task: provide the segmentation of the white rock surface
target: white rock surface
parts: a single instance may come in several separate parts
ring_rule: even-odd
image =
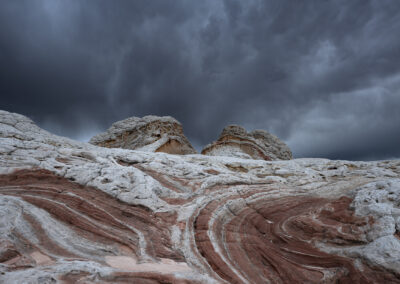
[[[228,200],[217,208],[209,222],[210,228],[216,224],[225,224],[258,202],[267,202],[292,198],[319,198],[335,200],[343,196],[353,199],[350,207],[358,217],[373,218],[374,222],[360,227],[366,243],[339,248],[322,241],[316,244],[321,250],[353,259],[354,262],[400,274],[400,164],[400,160],[367,162],[335,161],[324,159],[297,159],[285,161],[267,161],[218,156],[194,155],[175,155],[123,149],[105,148],[54,135],[38,127],[29,119],[21,115],[0,110],[0,175],[7,175],[22,169],[34,170],[43,169],[81,185],[94,187],[124,203],[145,208],[154,219],[157,214],[176,215],[176,223],[168,229],[161,229],[171,236],[171,249],[181,254],[190,272],[171,272],[175,277],[189,281],[198,280],[202,283],[229,283],[209,263],[211,258],[201,256],[196,237],[194,221],[205,208],[214,202]],[[7,184],[0,184],[0,241],[4,240],[16,244],[15,235],[10,236],[11,231],[27,238],[46,256],[52,258],[53,264],[47,266],[35,265],[25,269],[12,270],[5,263],[0,263],[0,282],[7,283],[50,283],[73,271],[87,272],[83,281],[102,281],[119,270],[106,264],[102,259],[107,252],[116,250],[112,244],[105,245],[100,242],[90,242],[46,211],[15,193],[10,194],[14,189]],[[79,260],[59,257],[47,251],[40,242],[34,230],[22,213],[27,212],[45,228],[48,236],[61,247],[83,257]],[[146,237],[147,231],[139,228],[131,228],[137,235],[139,261],[161,263],[150,252],[153,245]],[[224,256],[223,261],[243,283],[252,283],[250,276],[235,262]],[[218,230],[209,229],[206,235],[212,237],[215,251],[224,254],[224,246],[220,247]]]

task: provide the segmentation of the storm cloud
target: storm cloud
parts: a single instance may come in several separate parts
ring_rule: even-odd
[[[159,115],[170,115],[181,121],[189,139],[198,149],[216,139],[223,127],[232,123],[239,124],[249,129],[267,129],[287,142],[297,157],[323,157],[335,159],[364,160],[394,158],[400,158],[400,2],[380,0],[372,1],[255,1],[214,0],[196,1],[175,0],[171,1],[158,0],[149,1],[3,0],[0,4],[0,108],[29,116],[42,127],[58,134],[84,140],[105,129],[113,122],[130,116]]]

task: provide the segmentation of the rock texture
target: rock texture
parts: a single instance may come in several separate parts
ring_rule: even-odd
[[[255,130],[249,133],[242,127],[237,125],[230,125],[224,128],[218,140],[206,146],[201,153],[205,155],[218,156],[226,156],[250,159],[269,160],[287,160],[292,159],[292,154],[287,145],[275,136],[263,130]]]
[[[53,135],[34,125],[32,121],[21,115],[0,111],[0,283],[400,283],[400,161],[355,162],[320,159],[297,159],[286,161],[269,161],[216,156],[192,155],[175,155],[120,149],[103,148]]]
[[[89,143],[100,146],[111,148],[120,148],[152,152],[163,152],[173,154],[195,154],[196,152],[190,143],[184,135],[182,125],[176,120],[169,116],[160,117],[156,116],[146,116],[142,118],[132,117],[116,122],[105,132],[92,137]]]

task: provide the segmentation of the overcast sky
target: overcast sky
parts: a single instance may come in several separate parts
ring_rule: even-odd
[[[28,115],[40,126],[57,134],[85,141],[93,135],[108,128],[113,122],[130,116],[159,115],[171,115],[180,121],[188,138],[198,149],[216,139],[224,126],[232,123],[242,125],[249,130],[264,129],[278,136],[290,146],[296,157],[324,157],[334,159],[364,160],[400,158],[400,1],[396,0],[271,1],[165,0],[104,1],[64,0],[1,0],[0,8],[0,109]]]

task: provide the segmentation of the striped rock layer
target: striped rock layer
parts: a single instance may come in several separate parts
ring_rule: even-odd
[[[320,159],[297,159],[286,161],[269,161],[216,156],[192,155],[176,155],[100,147],[53,135],[39,128],[29,118],[0,110],[0,283],[400,283],[400,161],[355,162]]]

